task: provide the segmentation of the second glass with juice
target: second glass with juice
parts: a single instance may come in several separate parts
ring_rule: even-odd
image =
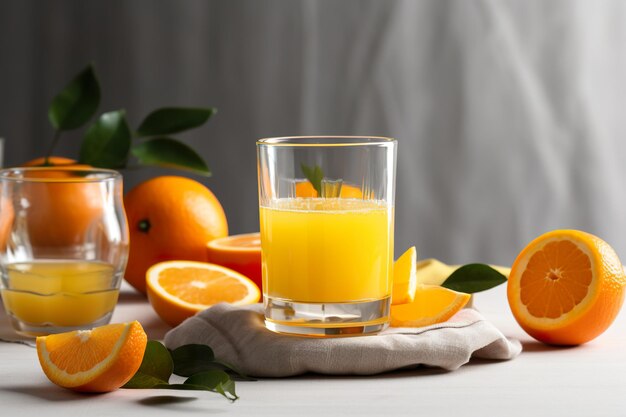
[[[260,212],[264,297],[266,326],[273,331],[311,336],[335,336],[372,333],[387,327],[392,284],[393,252],[393,190],[395,154],[395,141],[382,138],[351,138],[303,138],[304,143],[281,138],[262,143],[259,155]],[[317,172],[317,178],[302,179],[302,173]],[[343,151],[343,158],[333,157]],[[332,164],[337,159],[343,164]]]

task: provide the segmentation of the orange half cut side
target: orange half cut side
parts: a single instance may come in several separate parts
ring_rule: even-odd
[[[220,302],[224,302],[236,305],[244,305],[256,303],[260,298],[260,290],[250,279],[235,271],[215,264],[191,261],[166,261],[152,266],[146,273],[148,298],[155,310],[163,320],[174,326],[196,313]]]
[[[590,234],[574,230],[557,230],[545,234],[532,241],[520,254],[514,263],[508,281],[507,294],[512,313],[523,329],[532,336],[547,343],[568,345],[584,343],[598,336],[608,327],[617,314],[623,302],[626,279],[621,263],[612,248],[604,241]]]

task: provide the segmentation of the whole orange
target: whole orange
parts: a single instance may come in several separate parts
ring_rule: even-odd
[[[146,271],[154,264],[168,260],[185,260],[206,261],[206,245],[210,240],[228,235],[227,220],[223,209],[217,198],[206,186],[192,179],[176,176],[161,176],[146,181],[133,188],[125,197],[124,201],[130,229],[130,253],[124,279],[141,292],[146,293]]]
[[[102,215],[102,194],[97,184],[64,181],[46,183],[45,179],[52,178],[69,179],[72,175],[62,169],[89,169],[93,167],[87,165],[77,164],[75,160],[62,157],[51,156],[48,161],[48,165],[34,173],[27,175],[31,178],[40,178],[45,181],[25,184],[23,188],[23,194],[29,201],[28,217],[29,237],[32,245],[42,247],[54,247],[81,244],[84,235],[94,223],[98,221]],[[46,159],[42,157],[26,162],[23,166],[28,167],[43,167]]]

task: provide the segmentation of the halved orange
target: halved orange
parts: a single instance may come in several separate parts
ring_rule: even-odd
[[[416,249],[414,246],[410,248],[394,262],[394,273],[392,293],[392,304],[404,304],[413,301],[417,285],[417,273],[416,268],[417,256]]]
[[[250,279],[235,271],[215,264],[191,261],[168,261],[154,264],[146,273],[147,295],[152,306],[159,316],[170,325],[175,326],[179,324],[187,318],[217,303],[226,302],[235,305],[243,305],[257,303],[260,298],[259,288]]]
[[[508,299],[511,311],[522,328],[533,337],[546,343],[561,345],[576,345],[592,340],[606,330],[616,317],[623,303],[626,278],[622,265],[614,250],[603,240],[593,235],[578,230],[556,230],[540,236],[528,244],[518,256],[513,265],[508,282]]]
[[[470,294],[458,292],[439,286],[418,285],[412,302],[404,304],[391,305],[391,327],[422,327],[446,321],[459,311],[466,305],[470,298]]]
[[[81,330],[46,336],[37,337],[36,342],[38,356],[42,368],[47,377],[54,383],[63,387],[78,391],[91,392],[106,392],[115,390],[128,382],[140,367],[147,342],[147,336],[139,322],[135,321],[128,323],[112,324],[99,327],[89,330]]]
[[[212,240],[207,244],[207,261],[216,264],[232,269],[244,275],[249,278],[260,288],[262,288],[261,245],[260,233],[256,233],[238,234]]]

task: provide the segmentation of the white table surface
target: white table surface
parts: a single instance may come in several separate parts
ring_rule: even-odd
[[[456,371],[446,372],[435,369],[419,369],[368,377],[329,377],[314,375],[283,379],[264,379],[252,382],[237,382],[238,401],[231,403],[216,394],[206,392],[122,389],[111,393],[96,395],[79,394],[57,387],[47,380],[40,368],[34,348],[14,343],[0,343],[0,416],[44,416],[76,415],[103,416],[174,415],[209,415],[220,414],[234,416],[340,416],[345,415],[374,416],[543,416],[626,416],[626,313],[621,314],[611,328],[597,339],[585,345],[572,348],[552,348],[536,342],[524,333],[515,322],[506,303],[505,288],[500,287],[476,296],[475,306],[508,336],[522,340],[525,349],[517,359],[504,362],[473,361]],[[143,324],[150,338],[160,339],[169,328],[154,314],[144,297],[124,286],[121,298],[113,318],[114,323],[136,319]],[[0,338],[16,338],[9,326],[6,316],[0,315]]]

